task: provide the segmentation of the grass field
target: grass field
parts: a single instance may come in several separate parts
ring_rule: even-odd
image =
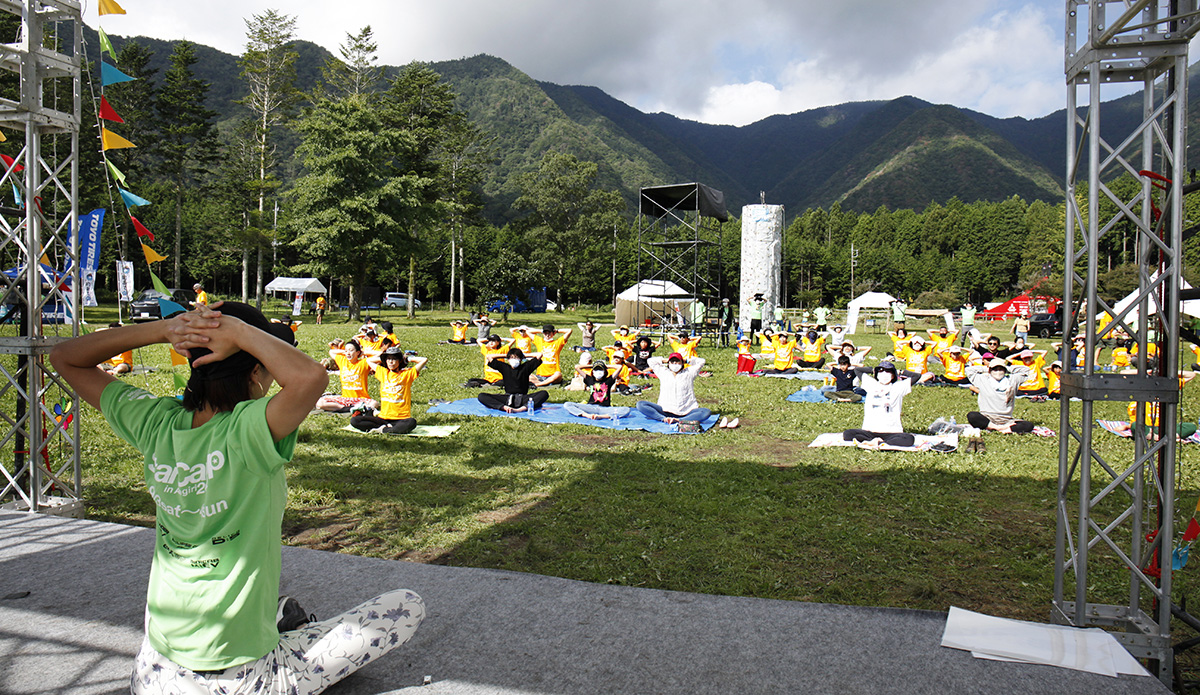
[[[1030,435],[985,435],[986,454],[880,453],[848,448],[808,449],[814,435],[860,425],[861,406],[788,403],[785,396],[809,382],[734,376],[734,351],[701,347],[714,377],[696,380],[699,401],[719,413],[741,419],[741,428],[685,437],[608,431],[582,425],[547,425],[514,419],[425,415],[428,400],[474,397],[478,392],[460,385],[481,371],[477,348],[436,344],[448,337],[450,313],[423,313],[412,321],[390,312],[404,346],[431,359],[414,388],[415,416],[422,424],[461,424],[450,439],[366,436],[341,431],[347,419],[331,415],[312,416],[304,423],[288,478],[291,491],[283,527],[286,543],[379,557],[539,573],[588,581],[730,595],[942,610],[954,605],[1007,617],[1046,620],[1052,591],[1058,440]],[[88,517],[151,526],[154,508],[144,489],[140,457],[89,409],[84,420],[84,475]],[[963,421],[976,399],[963,389],[919,387],[903,403],[906,429],[922,432],[938,415]],[[1128,579],[1097,547],[1092,566],[1097,601],[1124,603]],[[307,317],[298,334],[302,349],[319,358],[330,338],[351,336],[357,326],[335,318],[318,327]],[[125,378],[165,395],[173,391],[166,347],[156,346],[137,353],[136,362],[157,367],[154,374]],[[1181,446],[1179,523],[1186,522],[1196,501],[1199,446]],[[611,322],[611,314],[513,315],[506,326],[552,322],[564,327],[586,319]],[[1021,401],[1016,415],[1058,429],[1059,404]],[[1133,443],[1097,430],[1097,448],[1113,462],[1131,462]],[[1180,598],[1193,591],[1198,566],[1177,573]],[[885,334],[858,334],[858,343],[873,345],[876,358],[887,351]],[[1184,417],[1194,420],[1200,411],[1194,385],[1184,391]],[[1124,420],[1124,403],[1098,404],[1097,416]],[[554,389],[550,401],[582,400],[582,393]],[[107,321],[105,310],[88,310],[93,325]],[[614,395],[615,404],[633,405],[634,399]]]

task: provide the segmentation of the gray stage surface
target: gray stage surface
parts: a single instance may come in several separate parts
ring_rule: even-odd
[[[282,590],[322,617],[330,615],[386,590],[404,587],[423,595],[429,615],[413,641],[327,691],[335,695],[387,693],[455,694],[728,693],[1042,693],[1094,695],[1169,692],[1155,679],[1144,677],[1111,678],[1050,667],[976,660],[966,652],[939,647],[946,614],[693,594],[593,584],[536,575],[390,561],[284,547]],[[0,513],[0,652],[0,692],[10,695],[126,693],[131,659],[140,643],[145,585],[154,536],[151,529],[27,514]]]

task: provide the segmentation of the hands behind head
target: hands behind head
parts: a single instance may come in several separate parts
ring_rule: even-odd
[[[167,320],[167,333],[168,341],[179,354],[190,358],[189,350],[196,348],[206,348],[212,352],[199,358],[191,366],[198,366],[222,360],[242,349],[237,342],[237,328],[244,323],[236,317],[223,315],[217,310],[223,303],[219,301],[211,305],[199,305],[192,311],[181,314]]]

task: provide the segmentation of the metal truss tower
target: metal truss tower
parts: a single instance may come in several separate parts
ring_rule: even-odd
[[[3,168],[0,184],[5,200],[0,205],[0,261],[7,270],[0,277],[0,474],[0,502],[3,508],[79,516],[83,513],[79,437],[79,398],[51,369],[46,356],[56,342],[78,334],[79,324],[79,266],[77,197],[83,25],[79,0],[0,0],[0,26],[15,32],[19,17],[19,34],[0,37],[0,59],[0,127],[9,141],[0,146],[13,161]]]
[[[1185,127],[1188,42],[1200,27],[1197,0],[1066,0],[1067,171],[1064,297],[1068,307],[1065,337],[1075,332],[1086,339],[1080,363],[1065,358],[1061,408],[1053,619],[1063,625],[1116,627],[1116,636],[1135,657],[1151,660],[1160,678],[1170,685],[1173,661],[1170,637],[1172,545],[1175,531],[1176,431],[1179,395],[1179,348],[1184,178],[1187,172]],[[1101,238],[1115,229],[1130,229],[1135,234],[1139,285],[1133,301],[1112,306],[1097,296]],[[1094,447],[1093,426],[1097,401],[1135,402],[1135,422],[1156,418],[1165,437],[1154,437],[1154,428],[1135,427],[1132,460],[1116,460]],[[1123,330],[1137,343],[1136,375],[1102,374],[1094,360],[1096,346],[1111,339]],[[1115,117],[1112,125],[1102,122],[1105,89],[1132,83],[1142,85],[1141,121],[1131,128]],[[1121,176],[1133,177],[1139,184],[1126,196],[1112,182]],[[1122,579],[1113,587],[1113,568]]]

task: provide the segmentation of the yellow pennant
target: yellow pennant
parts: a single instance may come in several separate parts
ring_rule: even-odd
[[[168,257],[159,254],[145,244],[141,244],[147,263],[151,263],[164,260]]]
[[[114,14],[126,14],[126,11],[114,0],[99,0],[99,15]]]
[[[5,135],[4,135],[2,131],[0,131],[0,142],[4,142],[8,140],[7,139]]]
[[[102,127],[102,150],[106,151],[110,149],[131,148],[137,147],[136,145],[119,135]]]
[[[181,355],[172,347],[168,346],[172,366],[179,366],[187,364],[187,358]]]

